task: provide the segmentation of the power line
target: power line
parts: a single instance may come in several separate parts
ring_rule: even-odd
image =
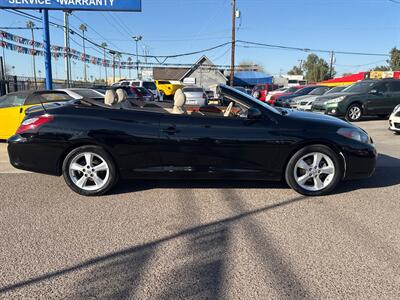
[[[382,56],[387,57],[391,55],[387,54],[377,53],[353,52],[349,51],[327,50],[317,49],[288,46],[280,45],[268,44],[256,42],[247,41],[241,40],[237,40],[238,43],[241,43],[247,45],[251,45],[262,46],[262,47],[279,49],[288,50],[295,50],[305,52],[312,52],[329,53],[333,52],[336,54],[356,55],[365,56]]]

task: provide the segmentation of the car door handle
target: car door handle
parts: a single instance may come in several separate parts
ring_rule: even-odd
[[[163,129],[162,128],[162,132],[170,135],[175,134],[178,132],[179,132],[176,128],[176,127],[171,126]]]

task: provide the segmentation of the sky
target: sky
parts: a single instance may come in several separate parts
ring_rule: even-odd
[[[400,45],[400,1],[382,0],[237,0],[237,7],[241,12],[241,18],[237,20],[237,39],[255,42],[314,49],[376,53],[388,53],[392,47]],[[70,19],[72,27],[77,28],[83,23],[88,25],[87,37],[99,43],[106,41],[110,48],[122,51],[135,53],[135,43],[131,36],[142,35],[143,39],[139,44],[141,52],[146,47],[151,55],[170,55],[200,50],[230,41],[231,29],[231,0],[142,0],[142,12],[74,12]],[[298,51],[273,49],[256,47],[248,48],[237,46],[236,62],[253,61],[263,66],[268,74],[284,74],[300,61],[305,59],[309,53]],[[376,65],[385,64],[385,57],[337,54],[335,67],[338,74],[368,70]],[[6,65],[15,66],[14,73],[23,76],[31,76],[32,70],[31,57],[6,50]],[[215,64],[230,65],[230,45],[205,53]],[[25,26],[28,19],[0,10],[0,27]],[[55,45],[63,45],[63,33],[60,28],[51,27],[51,43]],[[63,61],[53,62],[53,77],[64,78]],[[202,54],[169,60],[166,63],[194,63]],[[73,66],[73,78],[83,77],[83,64],[77,61]],[[88,73],[95,77],[104,76],[104,69],[90,64]],[[62,24],[63,18],[62,12],[50,11],[50,21]],[[71,43],[72,48],[82,51],[82,41],[76,35]],[[26,30],[8,30],[9,32],[29,38],[30,32]],[[42,57],[37,57],[38,68],[43,75],[44,62]],[[89,48],[86,53],[101,57],[96,48]],[[315,53],[328,61],[329,53]],[[42,39],[41,30],[35,32],[38,41]],[[40,16],[37,10],[27,12]],[[35,21],[37,26],[41,26],[40,22]]]

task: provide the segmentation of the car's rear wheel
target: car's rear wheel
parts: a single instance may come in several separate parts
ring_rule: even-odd
[[[301,194],[309,196],[318,196],[328,194],[334,189],[341,179],[343,175],[343,168],[339,157],[333,150],[326,146],[322,145],[312,145],[304,148],[295,153],[288,163],[285,174],[286,180],[290,187]]]
[[[358,121],[362,118],[363,114],[363,112],[361,106],[358,104],[352,104],[348,109],[346,113],[346,120],[353,122],[357,122]]]
[[[64,161],[62,169],[64,178],[66,182],[71,189],[79,194],[86,196],[98,196],[107,193],[116,183],[118,179],[117,172],[113,161],[107,152],[100,147],[96,146],[82,146],[71,151],[67,156]]]

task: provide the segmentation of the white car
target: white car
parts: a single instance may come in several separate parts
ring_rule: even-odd
[[[393,111],[389,119],[389,130],[390,130],[397,134],[400,134],[400,105],[397,105]]]
[[[296,106],[297,109],[303,111],[312,111],[312,105],[315,100],[319,97],[319,95],[315,95],[311,96],[311,92],[310,95],[308,98],[299,99],[299,100]],[[323,94],[324,95],[341,92],[343,90],[349,86],[338,86],[331,89],[330,89]]]
[[[186,100],[185,105],[203,106],[207,104],[207,96],[205,91],[202,87],[190,86],[188,87],[183,87],[182,91],[186,97]]]
[[[70,96],[75,99],[90,98],[95,100],[104,101],[104,97],[105,95],[93,89],[83,88],[69,88],[65,89],[57,89],[57,91],[61,91],[66,93]]]
[[[121,86],[128,86],[143,87],[150,91],[154,96],[154,100],[155,99],[158,101],[163,101],[163,97],[162,96],[158,90],[156,84],[153,80],[123,80],[119,82],[120,87]]]

